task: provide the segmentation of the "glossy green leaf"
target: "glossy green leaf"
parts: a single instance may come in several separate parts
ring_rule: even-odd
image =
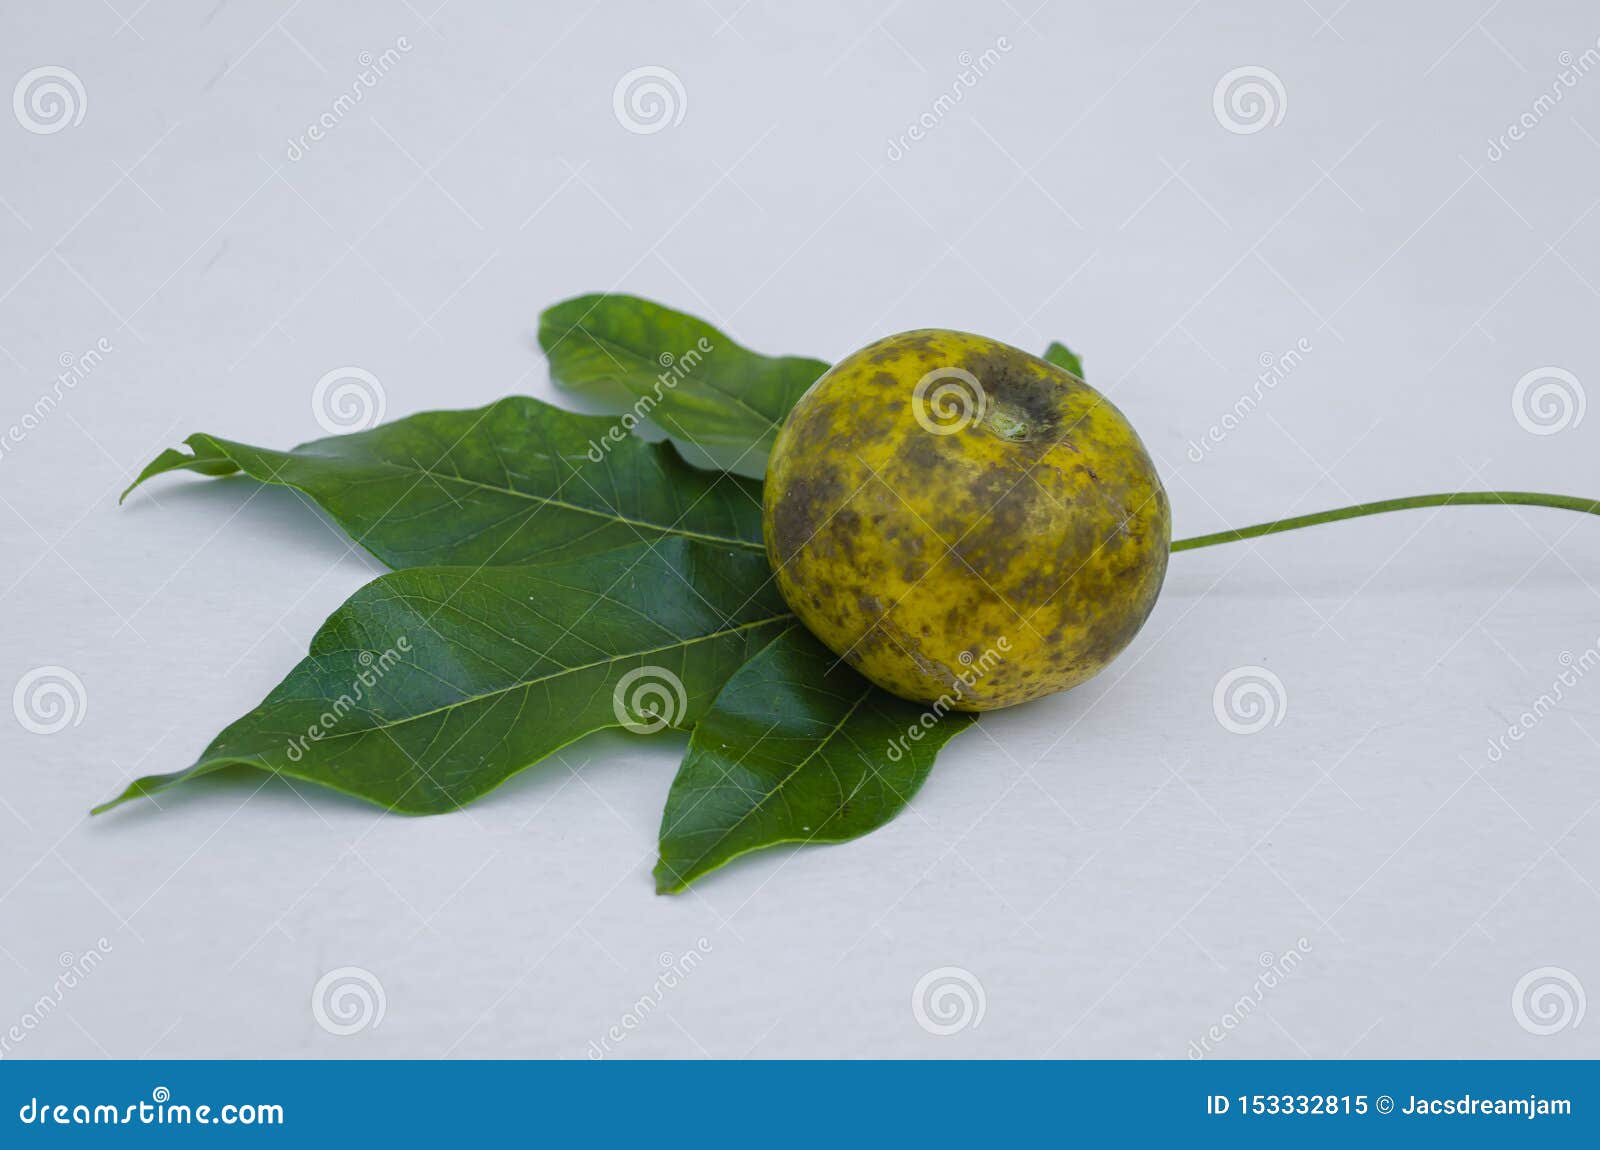
[[[695,728],[688,751],[669,792],[660,832],[660,856],[655,872],[658,892],[673,893],[742,854],[781,843],[836,843],[859,837],[888,822],[903,809],[921,786],[940,747],[974,720],[971,714],[911,703],[888,694],[842,663],[798,623],[784,631],[731,678]]]
[[[707,473],[690,466],[666,444],[649,444],[624,432],[614,417],[578,415],[528,397],[510,397],[479,409],[422,413],[361,432],[317,440],[289,451],[267,450],[201,433],[188,438],[189,452],[166,450],[140,474],[128,491],[156,475],[184,469],[218,477],[240,471],[260,481],[296,488],[314,500],[363,546],[389,566],[513,564],[584,556],[637,542],[687,537],[754,550],[761,549],[760,485],[739,477]]]
[[[638,544],[574,561],[521,567],[419,568],[387,574],[362,589],[328,619],[313,641],[309,655],[253,710],[224,730],[187,770],[139,779],[99,811],[234,764],[324,785],[411,815],[451,811],[485,794],[513,775],[590,731],[621,726],[642,733],[693,726],[734,670],[793,622],[759,553],[672,538],[652,546]]]
[[[552,379],[562,386],[656,424],[696,461],[707,460],[759,474],[777,431],[793,404],[830,365],[818,360],[793,356],[767,357],[745,349],[710,324],[655,303],[628,295],[594,294],[563,301],[540,316],[538,339],[549,360]]]
[[[1081,358],[1060,342],[1052,342],[1048,347],[1042,358],[1065,369],[1080,379],[1084,379]]]

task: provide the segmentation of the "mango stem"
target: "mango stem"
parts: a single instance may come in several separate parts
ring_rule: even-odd
[[[1600,500],[1534,492],[1500,491],[1420,495],[1371,502],[1174,541],[1170,547],[1171,553],[1248,539],[1341,520],[1408,509],[1454,505],[1476,505],[1495,504],[1549,507],[1600,515]]]

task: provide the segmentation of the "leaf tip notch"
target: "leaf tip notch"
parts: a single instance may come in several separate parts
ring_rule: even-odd
[[[223,451],[211,437],[203,434],[194,434],[184,440],[184,445],[189,448],[188,452],[172,448],[166,449],[150,462],[122,492],[118,500],[119,507],[134,490],[153,477],[175,470],[188,469],[209,477],[219,477],[232,474],[240,470],[239,465]]]

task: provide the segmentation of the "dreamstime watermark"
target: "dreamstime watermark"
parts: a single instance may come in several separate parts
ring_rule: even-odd
[[[1557,57],[1558,71],[1545,92],[1541,93],[1498,137],[1491,137],[1487,142],[1486,157],[1491,162],[1499,162],[1515,143],[1521,141],[1551,113],[1564,100],[1566,93],[1600,64],[1600,38],[1576,57],[1569,51],[1562,51]]]
[[[1510,750],[1510,744],[1519,743],[1568,697],[1568,692],[1577,685],[1591,670],[1600,665],[1600,637],[1595,643],[1575,656],[1571,651],[1562,651],[1556,659],[1563,669],[1553,679],[1548,690],[1539,695],[1522,710],[1515,720],[1507,724],[1504,733],[1488,740],[1486,754],[1488,762],[1499,763]]]
[[[81,124],[86,114],[88,101],[85,87],[76,73],[62,66],[49,65],[32,69],[18,80],[13,92],[13,110],[18,123],[29,132],[42,135],[55,133]]]
[[[925,735],[966,696],[967,692],[1004,660],[1004,656],[1012,650],[1009,636],[1001,636],[978,656],[970,650],[963,650],[958,658],[963,670],[954,673],[955,682],[901,734],[889,740],[886,754],[890,761],[897,763],[909,753],[911,744],[920,742]]]
[[[316,422],[327,432],[334,435],[367,430],[382,422],[386,411],[386,393],[381,383],[371,372],[357,366],[345,366],[329,371],[317,381],[311,396],[311,409]]]
[[[380,1027],[386,1011],[387,999],[381,982],[371,970],[357,966],[345,966],[330,970],[320,977],[313,989],[310,1001],[312,1016],[324,1031],[339,1038]]]
[[[402,57],[414,49],[407,36],[399,36],[393,45],[376,56],[364,50],[356,59],[361,69],[351,81],[346,92],[342,93],[297,137],[287,138],[286,158],[291,162],[299,162],[314,144],[326,138],[365,98],[367,92],[390,73]]]
[[[935,435],[954,434],[983,419],[987,406],[987,394],[979,379],[967,369],[952,366],[937,368],[925,374],[912,389],[912,415],[923,429]]]
[[[657,375],[650,393],[640,396],[629,410],[598,439],[589,441],[586,456],[593,463],[601,463],[614,446],[628,440],[630,434],[660,403],[666,394],[672,391],[687,377],[716,349],[709,337],[701,336],[690,349],[677,355],[670,352],[661,352],[656,361],[662,369]]]
[[[18,1109],[18,1119],[24,1126],[155,1126],[160,1127],[285,1125],[285,1113],[282,1104],[262,1103],[191,1104],[171,1102],[172,1092],[164,1085],[151,1090],[150,1099],[124,1105],[101,1101],[68,1103],[43,1100],[34,1095]]]
[[[286,744],[289,762],[300,763],[312,744],[325,738],[368,697],[368,692],[401,662],[401,656],[413,650],[408,636],[402,635],[388,648],[376,655],[365,649],[356,657],[361,667],[345,691],[341,693],[304,733],[291,737]]]
[[[591,1060],[602,1060],[635,1031],[639,1029],[664,1002],[668,994],[679,987],[713,949],[708,938],[702,937],[697,940],[694,948],[675,955],[669,951],[661,952],[658,963],[662,968],[649,991],[639,997],[623,1014],[618,1023],[611,1026],[599,1040],[591,1040],[588,1046],[588,1055]]]
[[[941,93],[898,137],[887,139],[886,156],[891,163],[900,160],[915,143],[922,140],[948,116],[950,112],[966,98],[966,94],[997,65],[1002,56],[1010,52],[1014,47],[1006,36],[999,36],[993,45],[975,57],[971,52],[963,51],[956,58],[961,70],[955,74],[947,90]]]
[[[956,966],[946,966],[933,969],[920,976],[912,991],[911,998],[912,1014],[919,1026],[928,1033],[937,1036],[949,1036],[967,1029],[975,1029],[981,1024],[987,1009],[986,993],[978,977],[972,971]]]
[[[64,666],[48,665],[30,669],[16,683],[12,697],[14,715],[24,729],[36,735],[52,735],[83,723],[87,710],[87,694],[84,684],[77,674]]]
[[[1218,422],[1210,426],[1199,440],[1190,440],[1186,456],[1194,463],[1199,463],[1252,413],[1262,402],[1264,398],[1295,371],[1314,348],[1309,339],[1301,337],[1291,348],[1276,356],[1269,352],[1262,352],[1258,360],[1262,370],[1257,376],[1250,391],[1241,394],[1235,402],[1231,410],[1223,415]]]
[[[679,676],[667,668],[655,665],[647,665],[630,670],[617,683],[613,692],[613,711],[619,725],[635,734],[651,734],[676,725],[687,712],[687,699],[684,685]]]
[[[1252,134],[1282,124],[1287,108],[1287,92],[1276,72],[1261,66],[1252,65],[1236,68],[1226,73],[1218,80],[1213,93],[1213,113],[1218,123],[1233,134]]]
[[[1264,950],[1257,958],[1262,969],[1253,982],[1250,990],[1240,996],[1222,1016],[1218,1023],[1214,1024],[1197,1040],[1191,1040],[1187,1049],[1190,1060],[1201,1060],[1249,1018],[1264,1001],[1268,993],[1276,989],[1298,968],[1313,949],[1309,940],[1301,936],[1293,948],[1280,954]]]
[[[1579,1027],[1586,1010],[1586,995],[1576,974],[1562,967],[1546,966],[1527,971],[1516,983],[1511,993],[1511,1011],[1518,1024],[1528,1033],[1543,1037]]]
[[[618,80],[613,91],[613,112],[618,123],[633,134],[652,134],[682,123],[687,109],[687,93],[677,73],[663,66],[649,65],[630,70]]]
[[[1511,408],[1517,423],[1527,432],[1541,436],[1552,435],[1579,425],[1586,411],[1586,395],[1581,383],[1573,373],[1557,366],[1544,366],[1527,372],[1515,383],[1511,397]]]
[[[68,994],[75,990],[112,950],[112,944],[103,936],[97,940],[94,948],[79,954],[64,950],[59,957],[59,964],[62,968],[49,989],[38,997],[8,1029],[0,1034],[0,1058],[4,1058],[38,1029],[65,1003]]]
[[[1253,735],[1271,726],[1281,725],[1287,715],[1288,701],[1284,684],[1275,673],[1264,667],[1249,665],[1231,669],[1218,680],[1213,693],[1213,710],[1218,722],[1232,734]]]
[[[49,387],[38,395],[29,409],[25,411],[18,421],[0,430],[0,461],[4,460],[8,452],[12,452],[58,408],[67,395],[87,379],[114,349],[109,339],[102,337],[86,351],[76,354],[62,351],[57,361],[61,369]]]

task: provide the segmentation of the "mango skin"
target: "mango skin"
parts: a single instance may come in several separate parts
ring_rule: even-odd
[[[1131,641],[1152,611],[1164,580],[1170,545],[1170,505],[1154,466],[1132,426],[1108,400],[1068,371],[1011,346],[968,333],[930,328],[886,337],[845,358],[818,380],[789,413],[769,459],[763,501],[765,543],[782,595],[804,624],[828,647],[880,687],[912,701],[973,712],[1009,706],[1075,686],[1097,674]]]

